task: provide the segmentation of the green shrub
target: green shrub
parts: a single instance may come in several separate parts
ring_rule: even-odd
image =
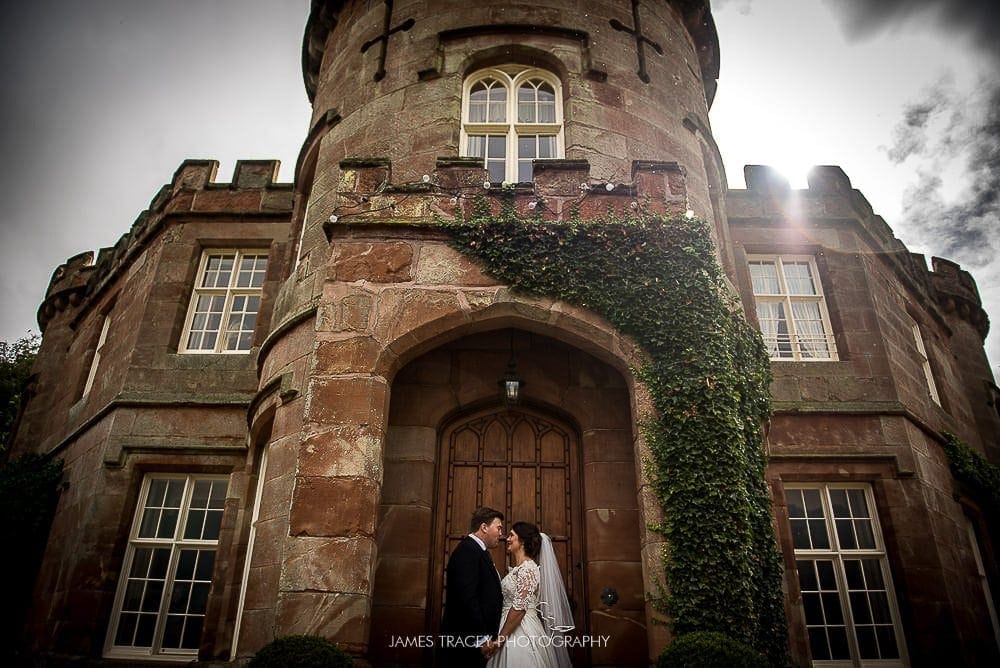
[[[31,604],[33,590],[45,550],[58,501],[63,473],[63,462],[42,454],[26,453],[0,466],[0,516],[3,520],[0,530],[0,545],[9,547],[0,554],[0,572],[17,574],[5,589],[5,600],[9,623],[0,627],[0,664],[11,665],[11,654],[21,641],[20,630]]]
[[[735,640],[720,632],[699,631],[678,636],[660,656],[657,664],[657,668],[767,668],[768,664],[764,657],[749,646]]]
[[[262,648],[249,663],[250,668],[284,668],[293,666],[297,668],[352,668],[353,660],[335,644],[323,637],[304,635],[291,635],[278,638]]]

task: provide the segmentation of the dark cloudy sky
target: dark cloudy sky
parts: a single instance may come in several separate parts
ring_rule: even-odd
[[[281,180],[288,180],[308,124],[308,108],[301,77],[300,48],[310,0],[37,0],[4,3],[0,11],[0,93],[3,104],[0,134],[0,313],[0,340],[13,340],[38,327],[33,316],[54,268],[73,254],[114,244],[185,157],[220,160],[219,180],[228,181],[237,158],[276,158],[282,160]],[[725,159],[730,187],[743,187],[743,164],[771,164],[786,172],[795,187],[804,187],[804,172],[811,164],[839,164],[912,251],[950,258],[973,272],[996,325],[1000,329],[1000,70],[1000,2],[963,0],[715,0],[712,4],[721,42],[722,73],[711,121]],[[995,375],[1000,376],[1000,334],[987,340]]]

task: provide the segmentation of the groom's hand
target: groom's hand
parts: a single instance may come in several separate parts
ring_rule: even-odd
[[[485,658],[490,659],[498,650],[501,644],[497,641],[491,640],[483,644],[480,648],[481,652]]]

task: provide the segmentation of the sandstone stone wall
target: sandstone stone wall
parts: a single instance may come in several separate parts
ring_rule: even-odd
[[[244,161],[237,165],[232,184],[214,184],[215,162],[185,162],[115,247],[73,258],[57,270],[39,312],[44,335],[33,378],[34,399],[26,407],[12,452],[44,451],[64,460],[64,484],[36,589],[27,642],[36,649],[67,656],[101,656],[130,529],[144,475],[156,472],[230,474],[226,519],[220,541],[214,609],[225,615],[226,583],[237,583],[242,552],[230,548],[246,530],[247,408],[258,387],[255,355],[186,355],[177,353],[199,260],[204,248],[255,246],[268,251],[270,263],[256,337],[258,347],[268,331],[271,298],[284,267],[291,206],[291,185],[274,183],[276,161]],[[105,317],[111,320],[92,389],[82,393]],[[224,633],[205,633],[209,649],[228,654]]]
[[[808,190],[792,191],[766,167],[747,168],[748,191],[730,191],[727,201],[743,297],[750,318],[754,319],[752,290],[745,264],[747,254],[809,255],[815,257],[837,343],[838,361],[772,362],[775,413],[768,427],[769,477],[786,565],[787,607],[794,656],[809,656],[784,496],[784,485],[807,482],[862,482],[872,485],[911,658],[915,664],[933,665],[959,653],[972,666],[997,653],[986,618],[984,596],[969,547],[967,523],[982,512],[956,500],[960,496],[940,445],[941,432],[950,431],[990,455],[1000,423],[973,405],[989,404],[989,367],[978,352],[965,356],[967,347],[982,351],[982,315],[973,284],[958,275],[946,285],[962,295],[964,310],[949,306],[950,294],[937,288],[946,278],[927,268],[922,257],[910,254],[871,209],[838,168],[815,168]],[[940,406],[931,400],[912,333],[912,322],[919,322],[942,401]],[[975,415],[991,422],[985,431]]]

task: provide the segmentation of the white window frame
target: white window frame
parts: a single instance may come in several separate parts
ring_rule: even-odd
[[[983,592],[994,634],[994,641],[999,649],[1000,647],[1000,623],[994,603],[993,598],[985,569],[983,563],[982,554],[979,545],[979,540],[971,518],[965,517],[966,527],[970,545],[976,565],[978,578]]]
[[[769,340],[767,334],[762,331],[772,361],[794,361],[823,362],[838,361],[837,349],[822,284],[814,257],[810,255],[749,255],[747,259],[752,282],[752,270],[749,266],[755,263],[775,263],[780,290],[776,293],[759,293],[751,286],[760,319],[760,303],[781,303],[784,309],[785,319],[788,328],[787,341],[782,339],[780,334],[776,334],[774,340]],[[794,303],[817,303],[823,330],[821,339],[806,339],[797,332],[793,307]],[[815,292],[811,294],[792,294],[787,286],[787,281],[784,268],[785,263],[808,264],[810,275]],[[825,352],[810,349],[810,344],[818,343],[825,347],[826,356],[818,353]],[[787,350],[782,350],[782,344],[789,346]]]
[[[251,331],[248,347],[227,348],[228,328],[234,304],[240,298],[257,298],[262,301],[263,276],[259,286],[238,286],[239,268],[244,257],[249,256],[263,257],[266,264],[269,260],[267,249],[257,248],[215,248],[203,250],[192,291],[179,348],[179,353],[192,354],[246,354],[252,349],[253,336]],[[192,330],[196,322],[197,310],[200,297],[220,297],[224,299],[224,305],[219,317],[218,328],[215,332],[215,339],[213,348],[190,347]],[[222,287],[204,286],[206,271],[210,258],[218,256],[234,256],[234,263],[228,284]],[[258,308],[253,317],[255,325],[260,309],[258,300]],[[213,331],[200,329],[196,331]]]
[[[105,643],[104,656],[109,658],[148,659],[189,662],[197,656],[198,648],[189,649],[163,648],[162,644],[178,573],[178,566],[182,550],[217,551],[218,537],[210,540],[184,538],[184,530],[190,514],[194,487],[197,482],[220,482],[224,483],[223,504],[228,491],[228,477],[216,475],[150,474],[143,481],[129,536],[129,540],[114,601],[113,611]],[[152,644],[149,648],[115,644],[123,612],[123,605],[129,584],[133,579],[131,575],[133,562],[138,549],[169,549],[169,556],[164,579],[150,578],[146,582],[164,582],[156,615]],[[183,490],[173,535],[169,537],[139,537],[152,483],[157,480],[172,481],[183,481]],[[182,615],[173,612],[175,616],[199,616],[186,608]],[[224,507],[218,510],[220,525]],[[213,561],[212,576],[217,561]],[[199,585],[205,580],[198,580]]]
[[[237,648],[240,638],[241,627],[246,600],[246,595],[251,572],[252,560],[260,515],[261,500],[265,483],[268,478],[268,459],[270,444],[262,446],[257,481],[254,494],[253,507],[249,524],[250,528],[247,540],[243,572],[240,583],[239,596],[236,611],[236,620],[234,625],[230,651],[230,661],[235,661],[237,657]]]
[[[519,156],[518,151],[518,138],[525,135],[554,137],[555,147],[552,158],[558,159],[564,157],[563,108],[562,86],[559,78],[544,70],[516,65],[508,65],[476,71],[468,76],[463,84],[460,142],[460,156],[470,157],[469,136],[503,136],[505,140],[505,183],[518,183]],[[539,79],[553,87],[555,99],[555,123],[517,123],[517,92],[522,84],[533,79]],[[469,122],[470,96],[473,86],[487,78],[494,79],[507,90],[506,113],[506,122]],[[487,168],[487,156],[482,162]]]
[[[812,660],[812,666],[905,666],[909,664],[899,610],[878,518],[878,513],[870,485],[864,484],[790,483],[785,485],[786,499],[799,490],[814,490],[819,492],[822,509],[822,518],[811,516],[806,520],[810,533],[819,526],[813,522],[822,522],[828,541],[828,548],[794,547],[795,533],[792,529],[793,547],[803,604],[801,622],[806,631],[809,644],[805,605],[805,595],[801,589],[801,562],[832,562],[836,583],[836,593],[844,623],[819,625],[823,628],[844,626],[851,659],[839,660]],[[856,626],[871,626],[866,623],[856,623],[850,593],[856,594],[883,591],[878,589],[849,590],[845,562],[861,561],[877,561],[899,657],[861,660]],[[842,547],[836,522],[851,522],[844,516],[835,518],[830,493],[835,490],[860,490],[867,506],[868,516],[853,515],[853,519],[869,521],[874,543],[871,547]],[[792,509],[790,503],[788,509],[790,528],[794,526]],[[852,525],[852,533],[857,537],[857,525]],[[834,594],[829,590],[824,590],[821,596]],[[824,606],[823,615],[828,615]]]
[[[81,397],[86,397],[92,389],[96,376],[104,346],[106,342],[111,320],[110,312],[104,316],[101,331],[95,348],[86,380]]]
[[[941,402],[934,378],[933,372],[919,325],[915,322],[912,323],[912,331],[919,361],[924,375],[929,395],[933,402],[941,407]]]

